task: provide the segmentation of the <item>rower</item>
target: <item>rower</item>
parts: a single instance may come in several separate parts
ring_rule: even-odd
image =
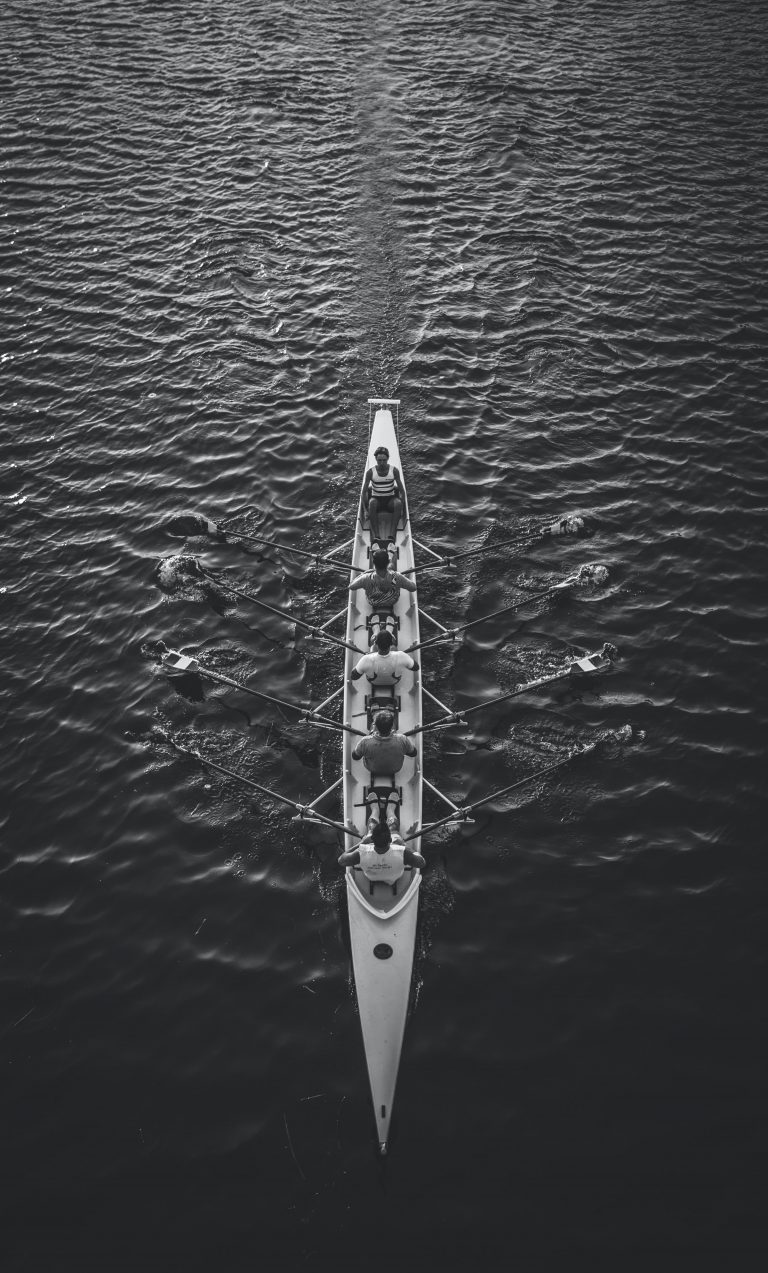
[[[419,666],[407,652],[392,649],[393,639],[391,632],[382,628],[376,635],[371,652],[361,657],[351,673],[352,680],[356,681],[365,675],[370,682],[377,687],[392,686],[400,680],[403,670],[418,672]]]
[[[380,549],[373,552],[372,559],[374,570],[362,574],[353,579],[349,585],[350,592],[360,588],[364,589],[369,603],[381,622],[382,614],[385,618],[390,615],[398,599],[402,588],[410,592],[416,592],[416,583],[390,567],[390,557],[386,550]]]
[[[337,861],[344,867],[359,865],[367,879],[372,883],[381,882],[395,884],[401,877],[407,867],[423,868],[426,864],[424,857],[419,853],[407,847],[399,831],[392,831],[386,823],[377,822],[356,847],[341,854]]]
[[[394,717],[391,711],[383,710],[377,712],[373,720],[372,732],[357,742],[351,753],[353,760],[363,760],[367,769],[374,775],[395,775],[402,767],[406,756],[413,757],[417,755],[417,749],[412,740],[402,733],[393,732]]]
[[[368,513],[372,543],[379,542],[384,548],[389,541],[395,539],[395,533],[402,513],[406,505],[405,492],[398,468],[389,464],[389,451],[385,446],[379,446],[374,453],[375,466],[367,471],[364,482],[362,496],[364,510]],[[382,534],[381,517],[383,513],[389,516],[389,535]]]

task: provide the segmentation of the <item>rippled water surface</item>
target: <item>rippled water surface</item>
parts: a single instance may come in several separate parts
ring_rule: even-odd
[[[765,1036],[764,698],[768,203],[768,11],[759,0],[448,0],[144,2],[6,0],[3,22],[3,571],[5,700],[1,955],[5,1269],[227,1269],[536,1267],[571,1257],[755,1252],[764,1244]],[[479,811],[475,824],[432,839],[390,1159],[377,1162],[333,834],[296,829],[288,810],[177,754],[167,739],[196,747],[270,789],[306,802],[337,777],[337,740],[237,691],[208,687],[203,702],[175,691],[160,672],[153,644],[159,637],[281,699],[315,703],[334,689],[341,657],[280,618],[163,559],[194,557],[217,576],[313,623],[344,607],[344,576],[277,549],[169,533],[172,517],[200,513],[311,553],[346,541],[360,488],[370,395],[400,397],[402,461],[418,538],[453,553],[510,538],[522,522],[580,513],[594,537],[496,549],[422,576],[421,603],[450,627],[512,605],[520,583],[546,588],[591,561],[609,567],[605,587],[563,591],[423,653],[426,683],[439,698],[465,707],[610,640],[622,655],[609,676],[494,705],[428,741],[429,776],[457,801],[474,800],[628,723],[633,744],[601,749]]]

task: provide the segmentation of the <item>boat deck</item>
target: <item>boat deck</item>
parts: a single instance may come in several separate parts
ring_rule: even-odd
[[[348,867],[346,874],[351,949],[359,1012],[380,1152],[386,1153],[411,985],[421,872],[418,868],[408,869],[395,886],[377,881],[372,886],[360,868]],[[347,851],[357,847],[366,829],[368,813],[364,799],[373,779],[364,762],[351,759],[356,737],[345,732],[343,750],[344,825],[358,832],[345,837]],[[401,795],[400,830],[403,835],[421,826],[422,760],[421,734],[415,735],[416,757],[406,757],[397,775],[377,775],[376,789],[397,787]],[[373,695],[378,700],[380,689],[365,678],[350,682],[350,675],[359,655],[346,651],[343,722],[367,732]],[[404,733],[421,723],[421,673],[405,671],[396,686],[384,693],[394,697],[396,731]],[[368,653],[373,610],[363,589],[350,594],[346,637],[361,653]],[[397,648],[406,649],[420,639],[416,594],[402,589],[393,611]],[[366,471],[374,465],[374,450],[383,444],[389,450],[390,462],[402,472],[396,430],[389,409],[377,409],[369,440]],[[371,569],[369,530],[360,504],[352,550],[352,577]],[[395,568],[403,572],[413,566],[414,548],[408,515],[404,517],[394,536],[397,552]],[[420,837],[408,842],[418,851]]]
[[[406,835],[421,824],[422,764],[421,735],[415,735],[416,758],[407,757],[396,776],[378,775],[377,787],[394,784],[401,793],[400,816],[400,833]],[[352,751],[357,738],[345,733],[343,755],[344,822],[364,834],[367,817],[365,798],[372,776],[362,760],[352,760]],[[367,732],[369,715],[367,703],[372,693],[386,701],[389,695],[372,687],[365,677],[349,685],[349,676],[358,658],[347,650],[345,671],[344,722]],[[392,693],[397,731],[404,733],[421,723],[421,683],[420,672],[404,674]],[[360,589],[350,595],[346,639],[364,653],[370,648],[369,626],[374,613],[364,591]],[[405,649],[419,641],[419,624],[416,594],[402,589],[393,612],[398,631],[394,648]],[[370,438],[366,470],[374,464],[373,454],[378,445],[388,446],[391,464],[400,468],[399,450],[391,413],[381,409],[376,414]],[[351,578],[371,569],[369,529],[363,517],[361,504],[353,542]],[[410,520],[407,516],[396,532],[397,568],[401,572],[414,566],[414,548],[410,528]],[[390,890],[377,885],[372,896],[365,890],[369,905],[386,912],[398,902]],[[359,842],[358,836],[347,836],[345,848],[354,848]],[[417,838],[408,844],[418,852],[421,841]]]

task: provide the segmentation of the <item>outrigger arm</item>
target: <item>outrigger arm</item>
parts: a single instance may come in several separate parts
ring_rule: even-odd
[[[462,808],[456,804],[422,775],[423,784],[437,797],[452,810],[452,815],[462,815]],[[460,820],[470,822],[474,820],[469,817],[461,816]]]
[[[441,710],[446,713],[445,717],[441,718],[439,724],[458,724],[465,725],[469,723],[464,718],[463,712],[456,712],[451,710],[448,706],[443,703],[422,684],[422,693]],[[433,726],[420,725],[406,732],[408,736],[421,732]]]

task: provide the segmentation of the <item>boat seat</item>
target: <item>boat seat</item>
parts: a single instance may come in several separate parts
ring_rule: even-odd
[[[365,709],[368,715],[368,725],[371,729],[373,716],[379,711],[390,711],[394,718],[394,729],[397,733],[399,713],[401,708],[401,700],[399,695],[395,694],[395,685],[388,686],[384,685],[372,689],[365,697]]]
[[[400,678],[394,682],[379,681],[375,679],[369,681],[370,688],[366,695],[366,701],[374,701],[399,707],[400,697],[395,691]]]
[[[397,730],[397,719],[401,704],[399,696],[376,693],[365,696],[365,706],[369,716],[369,728],[372,716],[379,711],[387,711],[392,713],[395,718],[395,730]]]
[[[363,808],[367,806],[367,797],[372,794],[376,795],[381,806],[382,802],[386,802],[392,792],[397,791],[402,803],[403,794],[402,787],[396,784],[394,775],[377,775],[371,774],[369,783],[363,787],[363,800],[354,806]]]

